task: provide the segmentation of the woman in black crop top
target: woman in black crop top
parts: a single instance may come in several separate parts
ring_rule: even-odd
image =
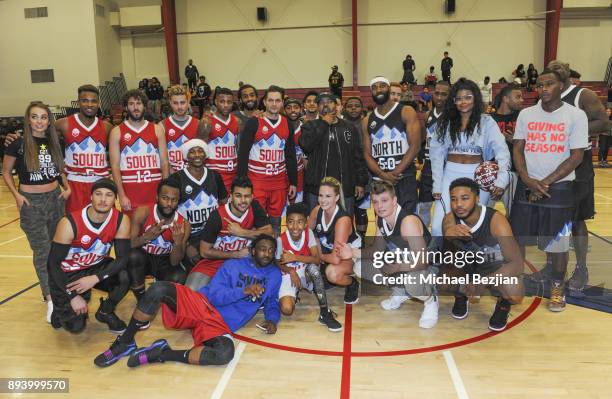
[[[71,193],[66,183],[62,151],[54,125],[53,115],[45,104],[36,102],[29,105],[25,113],[23,136],[9,144],[5,151],[2,168],[4,180],[15,199],[20,215],[20,224],[28,240],[33,253],[33,261],[44,297],[47,302],[47,321],[50,322],[53,307],[49,290],[47,269],[46,265],[52,239],[55,233],[56,225],[64,214],[65,201]],[[17,189],[11,173],[14,167],[18,171],[19,189]],[[65,189],[62,193],[60,189],[60,181]]]
[[[362,239],[356,234],[352,223],[352,219],[344,209],[341,203],[341,186],[339,181],[332,177],[325,177],[320,184],[318,200],[319,204],[312,211],[309,217],[309,226],[318,238],[320,246],[321,260],[326,264],[325,273],[329,282],[337,285],[346,287],[344,302],[348,304],[357,303],[359,294],[359,284],[356,279],[352,277],[354,264],[353,259],[341,259],[333,248],[339,244],[348,244],[359,249]]]

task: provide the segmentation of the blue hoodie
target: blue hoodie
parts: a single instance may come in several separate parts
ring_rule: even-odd
[[[216,273],[208,285],[200,289],[200,293],[207,297],[211,304],[216,308],[231,331],[235,332],[253,318],[263,302],[265,319],[278,325],[280,318],[280,310],[278,300],[279,290],[281,283],[281,273],[279,268],[273,263],[261,268],[257,267],[252,257],[226,260]],[[262,285],[265,290],[262,296],[254,302],[251,296],[246,296],[243,292],[244,288],[255,283]]]

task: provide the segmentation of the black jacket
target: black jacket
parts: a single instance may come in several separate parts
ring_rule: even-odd
[[[341,170],[333,176],[341,180],[344,197],[354,196],[355,186],[365,187],[368,181],[368,174],[363,155],[360,133],[351,123],[340,118],[336,124],[330,125],[322,119],[306,122],[301,128],[302,132],[299,141],[300,145],[307,157],[308,161],[305,172],[304,183],[304,192],[317,194],[320,182],[325,176],[326,161],[328,156],[336,156],[338,149],[331,151],[329,138],[331,133],[335,134],[337,138],[335,145],[339,147]]]

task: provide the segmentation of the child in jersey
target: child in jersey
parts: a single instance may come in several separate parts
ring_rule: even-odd
[[[334,314],[328,307],[323,279],[320,268],[320,260],[317,242],[313,232],[307,225],[307,210],[304,204],[299,203],[290,205],[287,210],[286,223],[288,229],[277,238],[277,250],[276,257],[280,268],[283,274],[279,295],[280,308],[283,315],[290,315],[294,312],[297,294],[302,288],[315,293],[320,309],[319,323],[327,326],[330,331],[335,332],[343,330],[341,324],[334,318]]]

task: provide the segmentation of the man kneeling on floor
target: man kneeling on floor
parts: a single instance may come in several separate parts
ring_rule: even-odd
[[[468,315],[468,295],[479,295],[480,291],[486,287],[492,288],[494,294],[499,296],[494,312],[489,321],[489,330],[500,331],[505,330],[511,305],[522,302],[524,293],[521,275],[523,271],[523,259],[517,242],[507,219],[495,210],[479,204],[479,184],[468,178],[460,178],[453,181],[450,186],[451,212],[444,217],[443,230],[445,240],[450,241],[457,254],[474,254],[475,262],[466,262],[461,271],[470,281],[462,290],[456,289],[452,316],[456,319],[465,319]],[[455,257],[455,263],[446,267],[454,268],[464,264],[460,257]],[[445,274],[443,270],[440,274]]]
[[[277,241],[269,235],[260,235],[253,241],[250,257],[229,260],[224,263],[207,286],[195,291],[182,285],[166,281],[157,281],[148,289],[139,301],[125,332],[116,339],[110,348],[95,358],[94,363],[100,367],[110,366],[123,357],[128,356],[128,367],[135,367],[149,363],[171,361],[197,365],[223,365],[231,361],[234,355],[234,344],[229,334],[239,329],[252,319],[263,304],[265,320],[260,326],[269,334],[275,334],[280,316],[278,297],[281,280],[281,272],[274,263]],[[173,350],[165,339],[158,340],[147,347],[137,348],[134,337],[141,327],[153,319],[161,305],[163,321],[165,328],[191,329],[194,342],[193,349]]]

